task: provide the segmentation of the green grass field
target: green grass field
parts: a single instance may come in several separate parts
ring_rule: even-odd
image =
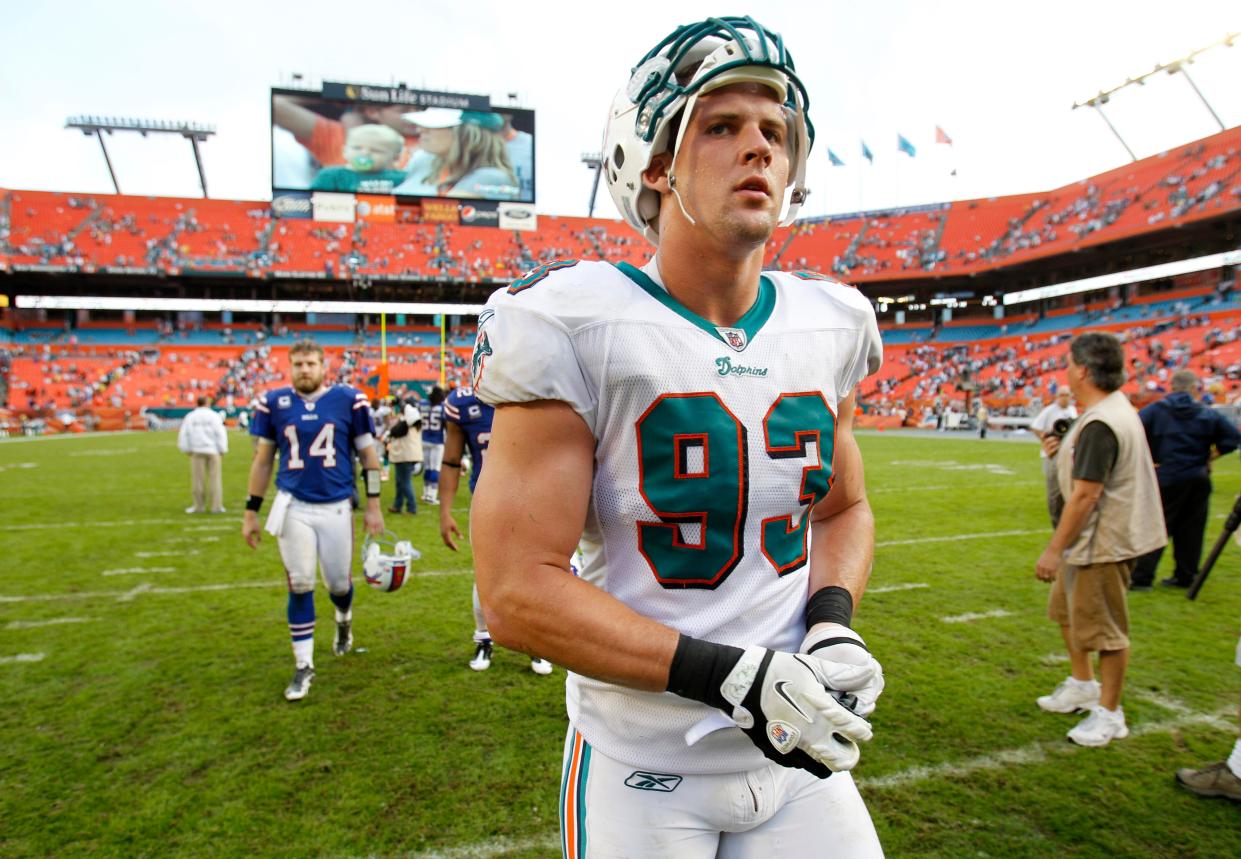
[[[395,595],[359,588],[354,629],[359,651],[339,660],[330,655],[330,605],[319,589],[318,676],[309,698],[293,706],[280,696],[291,672],[283,577],[271,538],[253,553],[239,539],[239,519],[250,445],[238,434],[225,466],[227,516],[187,516],[189,473],[171,434],[126,434],[0,443],[0,708],[0,856],[309,856],[538,857],[559,855],[556,804],[564,730],[563,670],[537,678],[522,655],[499,650],[490,672],[471,673],[470,558],[440,548],[433,511],[389,520],[424,552],[419,575]],[[1197,603],[1161,588],[1131,597],[1134,646],[1125,706],[1133,736],[1101,750],[1074,747],[1063,738],[1077,717],[1044,715],[1033,702],[1066,675],[1057,630],[1044,618],[1047,586],[1035,580],[1032,566],[1048,535],[1036,447],[1002,440],[874,434],[861,439],[878,527],[876,565],[856,623],[885,667],[888,682],[857,774],[888,856],[1233,857],[1241,843],[1241,807],[1192,796],[1173,785],[1175,768],[1218,761],[1232,749],[1241,676],[1233,661],[1241,612],[1241,549],[1230,544]],[[1241,463],[1234,457],[1219,463],[1208,549],[1241,485]]]

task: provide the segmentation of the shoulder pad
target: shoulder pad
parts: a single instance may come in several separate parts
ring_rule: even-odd
[[[566,260],[540,266],[508,287],[495,291],[479,319],[480,328],[490,318],[489,309],[493,313],[509,307],[535,313],[553,320],[570,330],[611,317],[619,300],[638,288],[609,262]]]

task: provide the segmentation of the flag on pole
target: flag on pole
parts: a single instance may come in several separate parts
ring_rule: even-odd
[[[904,136],[898,133],[898,151],[904,152],[912,158],[916,156],[916,148]]]
[[[873,165],[874,156],[863,139],[861,142],[861,153],[864,158]]]
[[[827,152],[831,166],[837,167],[840,166],[845,166],[845,162],[828,147]]]
[[[935,128],[935,144],[945,144],[951,146],[953,145],[953,141],[940,126],[936,125]]]

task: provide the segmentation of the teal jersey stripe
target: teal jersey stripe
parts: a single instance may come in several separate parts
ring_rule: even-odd
[[[645,273],[628,262],[620,262],[616,267],[657,301],[722,342],[729,345],[714,325],[683,305],[657,284]],[[757,300],[735,325],[726,327],[738,328],[745,332],[748,343],[752,341],[774,311],[776,296],[775,286],[766,275],[761,275]]]
[[[582,757],[579,771],[577,788],[578,796],[578,855],[577,859],[586,859],[587,855],[586,804],[586,793],[592,749],[589,743],[582,738]]]

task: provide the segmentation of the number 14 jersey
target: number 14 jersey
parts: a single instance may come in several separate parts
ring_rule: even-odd
[[[541,267],[492,296],[481,316],[474,355],[475,392],[492,405],[548,399],[567,402],[590,427],[596,440],[595,472],[583,542],[584,577],[638,612],[692,636],[726,644],[795,650],[804,634],[810,508],[830,491],[833,442],[839,404],[881,360],[881,344],[872,307],[856,290],[811,274],[764,273],[755,305],[732,327],[714,326],[677,302],[657,283],[657,268],[568,261]],[[765,759],[738,729],[716,730],[689,747],[685,733],[718,710],[669,694],[645,693],[570,674],[567,692],[570,719],[593,746],[623,762],[677,772],[725,772],[759,767]]]

